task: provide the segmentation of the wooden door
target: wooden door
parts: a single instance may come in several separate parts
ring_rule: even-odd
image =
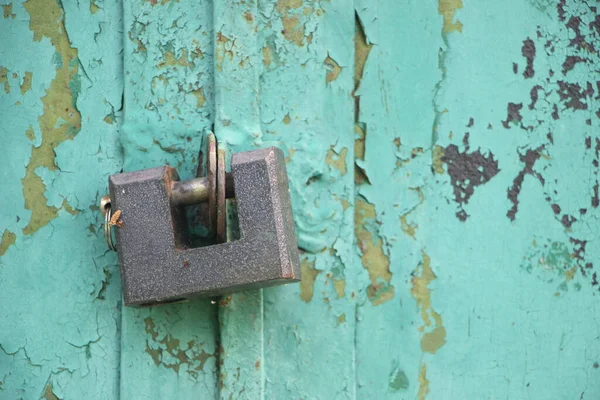
[[[0,172],[0,399],[262,399],[497,399],[596,399],[600,397],[599,253],[598,249],[600,118],[600,17],[596,3],[575,0],[439,1],[245,0],[77,0],[4,1],[0,27]],[[117,257],[104,244],[99,199],[106,191],[109,174],[171,164],[186,178],[194,174],[203,137],[212,129],[229,153],[274,145],[285,151],[302,265],[302,283],[142,310],[122,307]]]

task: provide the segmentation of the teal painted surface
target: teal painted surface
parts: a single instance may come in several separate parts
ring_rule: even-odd
[[[262,134],[261,130],[259,106],[260,98],[259,75],[261,68],[261,62],[258,50],[258,8],[255,2],[234,1],[230,2],[214,2],[214,24],[215,54],[214,67],[215,101],[214,131],[219,141],[219,147],[231,151],[231,146],[240,145],[248,149],[251,140],[260,138]],[[264,345],[264,325],[263,290],[256,290],[225,297],[219,303],[220,362],[219,381],[219,398],[263,398],[265,386]]]
[[[118,124],[104,122],[106,116],[116,119],[120,115],[122,93],[121,26],[121,9],[118,3],[108,2],[95,14],[90,13],[89,6],[80,8],[75,3],[14,2],[10,8],[4,5],[4,15],[0,20],[0,63],[6,74],[0,96],[2,146],[0,150],[2,206],[0,225],[4,238],[14,235],[14,244],[3,248],[0,263],[0,399],[36,399],[52,393],[59,398],[113,398],[118,394],[120,341],[120,290],[115,256],[106,251],[101,232],[101,218],[96,207],[99,196],[105,190],[107,175],[119,171],[121,155],[117,146]]]
[[[121,131],[120,142],[124,152],[124,169],[130,171],[166,164],[176,166],[183,180],[195,176],[198,154],[203,136],[212,123],[213,108],[212,51],[212,6],[210,2],[164,2],[124,1],[124,121]],[[191,398],[200,395],[211,399],[217,391],[217,305],[206,298],[188,303],[147,309],[123,308],[120,398]]]
[[[436,14],[436,4],[411,3],[399,17],[392,2],[378,9],[366,3],[358,9],[368,39],[374,43],[366,65],[360,91],[360,121],[366,125],[365,159],[362,163],[371,184],[359,186],[359,193],[375,206],[379,223],[377,233],[382,238],[391,269],[396,298],[376,308],[366,304],[358,314],[364,318],[358,328],[359,370],[360,398],[378,393],[389,383],[388,395],[435,398],[596,398],[599,394],[598,288],[597,275],[597,178],[598,92],[597,50],[600,38],[592,3],[514,2],[466,3],[453,14],[454,26]],[[389,33],[402,30],[408,36],[419,37],[420,46],[399,43]],[[569,69],[569,59],[579,56],[586,60]],[[374,374],[370,366],[377,364],[389,370]],[[394,137],[399,137],[399,147],[393,145]]]
[[[403,398],[434,399],[477,398],[594,399],[600,396],[597,223],[600,104],[599,72],[600,24],[593,2],[526,0],[482,4],[460,0],[319,2],[296,0],[249,2],[134,1],[61,4],[33,0],[2,7],[0,57],[1,159],[12,167],[1,169],[2,212],[0,216],[0,398]],[[229,153],[276,144],[285,151],[303,269],[303,283],[145,310],[122,308],[116,256],[106,250],[101,234],[102,218],[96,207],[109,174],[169,163],[187,177],[195,173],[198,150],[207,131],[213,129]]]

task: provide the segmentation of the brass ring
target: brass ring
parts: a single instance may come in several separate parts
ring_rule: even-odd
[[[207,153],[207,175],[209,183],[209,195],[207,213],[207,226],[210,238],[216,236],[217,220],[217,186],[218,182],[217,175],[218,171],[217,162],[217,143],[215,135],[211,132],[208,136]]]
[[[217,204],[217,218],[216,229],[217,243],[223,243],[227,242],[226,217],[226,185],[225,156],[225,152],[222,148],[217,151],[217,188],[216,192]]]
[[[113,240],[112,227],[110,223],[112,215],[111,206],[110,202],[107,202],[104,206],[105,215],[104,226],[104,235],[105,241],[109,249],[109,250],[117,252],[117,249],[115,245]]]

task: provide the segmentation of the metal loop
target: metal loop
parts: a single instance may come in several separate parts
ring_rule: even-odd
[[[104,229],[104,235],[106,243],[109,249],[113,251],[117,252],[117,249],[114,243],[113,238],[111,220],[112,216],[111,205],[109,201],[104,207],[105,214]]]

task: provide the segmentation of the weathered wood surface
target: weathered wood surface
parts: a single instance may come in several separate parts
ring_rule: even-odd
[[[469,398],[597,399],[600,395],[599,255],[598,239],[600,136],[600,14],[594,1],[559,0],[464,1],[332,1],[284,0],[223,2],[176,0],[77,1],[30,0],[4,3],[0,26],[1,193],[0,236],[0,398],[183,398],[360,398],[454,399]],[[104,246],[101,216],[96,206],[111,173],[170,163],[186,178],[194,174],[204,133],[212,129],[229,153],[276,144],[286,152],[303,272],[302,284],[143,310],[122,308],[117,260]]]

